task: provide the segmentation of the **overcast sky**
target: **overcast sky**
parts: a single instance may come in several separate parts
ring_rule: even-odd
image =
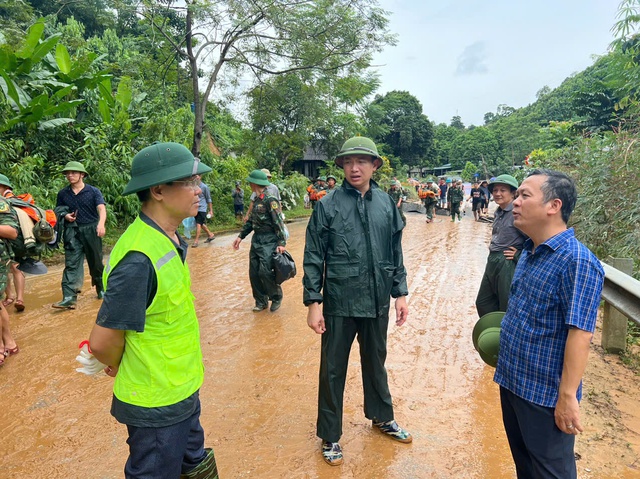
[[[567,77],[593,64],[593,56],[605,54],[613,38],[611,28],[615,23],[619,0],[416,0],[379,0],[381,7],[390,12],[390,29],[398,35],[398,46],[388,48],[374,58],[382,82],[379,95],[394,90],[405,90],[419,99],[428,118],[437,123],[449,123],[453,116],[459,115],[465,125],[482,125],[485,112],[495,112],[499,104],[520,108],[534,102],[538,91],[545,85],[555,89]]]

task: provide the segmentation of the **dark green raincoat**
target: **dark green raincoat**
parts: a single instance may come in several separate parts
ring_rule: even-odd
[[[254,200],[254,204],[249,218],[239,235],[242,240],[253,230],[254,234],[251,243],[249,275],[256,306],[261,307],[266,307],[268,300],[281,301],[283,296],[282,289],[275,281],[275,274],[273,270],[272,256],[278,246],[286,246],[283,220],[279,212],[281,206],[275,197],[267,196],[263,193]]]
[[[307,228],[304,258],[303,298],[305,305],[315,302],[322,302],[324,314],[357,317],[376,317],[389,308],[390,299],[408,294],[401,244],[403,223],[398,209],[389,195],[382,190],[372,180],[372,188],[363,196],[345,181],[341,187],[333,190],[317,204]]]
[[[373,182],[369,191],[364,196],[345,181],[341,187],[333,190],[317,204],[307,228],[304,258],[303,298],[305,305],[315,302],[322,303],[326,331],[322,333],[318,400],[317,435],[325,441],[337,442],[342,434],[343,399],[351,346],[357,335],[360,348],[364,396],[364,415],[369,419],[382,422],[394,419],[392,399],[389,390],[385,364],[387,352],[386,342],[391,297],[408,295],[401,245],[403,222],[393,199]]]

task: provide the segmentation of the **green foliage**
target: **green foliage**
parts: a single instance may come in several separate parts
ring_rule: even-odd
[[[233,224],[235,220],[233,204],[233,199],[231,193],[235,187],[235,181],[241,180],[245,196],[245,203],[248,203],[248,199],[251,194],[251,190],[248,184],[244,180],[252,170],[256,169],[255,160],[249,157],[243,156],[235,158],[215,158],[210,165],[213,171],[204,176],[203,180],[210,188],[213,202],[214,216],[213,220],[214,224]]]
[[[280,190],[282,201],[282,207],[284,211],[292,210],[304,204],[303,198],[306,193],[306,189],[309,183],[308,179],[304,176],[296,172],[295,172],[284,178],[279,180],[277,179],[273,181]]]
[[[461,174],[462,179],[465,181],[470,181],[474,180],[474,176],[477,172],[478,174],[478,169],[476,165],[470,162],[467,162]]]
[[[44,38],[45,25],[42,19],[30,27],[22,43],[15,48],[7,44],[0,45],[0,86],[4,100],[12,110],[0,124],[0,134],[19,124],[25,124],[28,130],[36,127],[40,130],[58,127],[75,121],[76,109],[86,101],[78,97],[84,90],[92,88],[109,76],[104,72],[92,73],[88,71],[98,55],[92,54],[72,60],[66,48],[59,42],[61,34],[57,33]],[[49,54],[55,49],[55,57]]]
[[[416,165],[433,162],[434,156],[433,146],[434,136],[432,124],[423,113],[421,103],[410,93],[403,91],[392,91],[383,96],[377,95],[367,109],[367,124],[369,136],[377,143],[384,143],[391,149],[390,153],[401,160],[404,165]]]
[[[638,130],[629,130],[616,135],[610,134],[600,137],[582,138],[569,148],[539,152],[532,156],[534,167],[545,166],[564,171],[571,175],[577,182],[579,194],[577,206],[570,223],[575,227],[578,236],[602,260],[608,256],[634,258],[636,277],[640,277],[640,231],[637,226],[640,222],[640,203],[638,199],[638,186],[640,182],[640,147],[637,141]]]

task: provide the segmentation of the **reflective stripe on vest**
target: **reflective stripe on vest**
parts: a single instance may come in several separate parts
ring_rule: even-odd
[[[146,311],[144,332],[125,331],[125,349],[114,385],[114,394],[120,401],[142,407],[159,407],[174,404],[188,397],[199,389],[203,382],[204,370],[200,345],[199,327],[194,306],[194,297],[191,292],[188,264],[183,264],[175,246],[167,236],[137,218],[128,228],[118,241],[111,254],[104,275],[104,283],[108,292],[108,277],[121,259],[130,251],[142,252],[151,260],[157,277],[157,291],[153,301]]]

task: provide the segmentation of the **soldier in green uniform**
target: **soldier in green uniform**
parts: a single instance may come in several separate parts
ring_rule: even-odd
[[[406,218],[402,210],[403,193],[401,183],[396,180],[391,180],[389,189],[388,193],[391,197],[396,205],[401,216],[402,222],[406,227]]]
[[[464,191],[462,185],[462,181],[458,180],[455,184],[449,188],[447,195],[451,213],[452,222],[455,222],[455,216],[458,215],[458,221],[461,221],[461,215],[460,208],[461,204],[464,200]]]
[[[331,190],[335,188],[337,181],[336,177],[332,175],[328,175],[327,178],[327,184],[326,188],[327,190]]]
[[[345,182],[317,204],[307,228],[304,258],[303,301],[308,308],[307,323],[312,330],[321,336],[321,357],[319,379],[317,434],[322,440],[322,457],[328,464],[336,466],[343,462],[342,448],[338,442],[342,434],[343,397],[351,346],[357,335],[360,348],[364,395],[364,414],[380,432],[402,443],[410,443],[413,437],[396,423],[385,367],[390,304],[390,298],[395,297],[396,326],[404,324],[408,315],[406,271],[403,263],[402,244],[403,225],[396,203],[370,178],[383,163],[374,142],[368,138],[355,137],[346,141],[334,162],[345,171]]]
[[[18,236],[18,217],[8,201],[4,198],[0,196],[0,291],[4,291],[6,287],[11,261],[11,251],[10,240],[15,240]],[[9,316],[5,307],[0,302],[0,367],[4,364],[5,358],[18,353],[19,349],[10,331],[9,322]]]
[[[317,178],[316,182],[308,186],[307,191],[309,194],[310,202],[313,210],[315,209],[317,201],[323,197],[326,193],[327,188],[326,186],[327,176],[321,176]]]
[[[428,223],[432,222],[435,212],[435,207],[438,201],[439,192],[439,188],[435,185],[432,179],[428,179],[425,189],[427,190],[428,194],[424,199],[424,203],[426,211],[426,222]]]
[[[265,194],[265,187],[270,184],[265,173],[259,170],[253,170],[246,180],[250,185],[256,196],[250,216],[239,235],[233,242],[233,248],[238,250],[241,242],[250,232],[254,232],[251,243],[249,273],[252,290],[255,301],[254,312],[259,312],[267,308],[269,299],[272,301],[269,311],[274,312],[280,308],[283,297],[282,289],[275,281],[275,275],[273,271],[272,258],[274,251],[281,253],[285,251],[286,243],[284,225],[279,210],[279,202],[275,197]]]

